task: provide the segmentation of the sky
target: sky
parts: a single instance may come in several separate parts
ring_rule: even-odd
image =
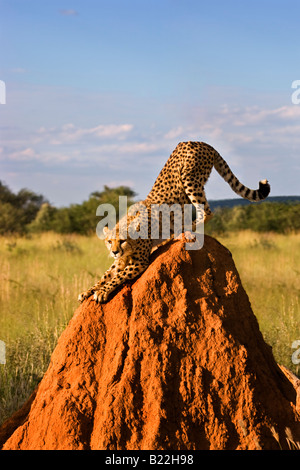
[[[64,206],[86,200],[93,191],[101,191],[104,185],[112,186],[129,185],[141,199],[146,197],[161,169],[178,142],[191,140],[204,141],[216,148],[240,180],[247,186],[256,189],[260,179],[269,179],[272,195],[299,195],[300,158],[300,98],[300,87],[300,0],[81,0],[0,0],[0,79],[5,85],[5,104],[0,104],[0,180],[16,192],[25,187],[42,194],[55,206]],[[208,200],[237,197],[214,169],[206,188]],[[291,85],[298,80],[299,93]]]

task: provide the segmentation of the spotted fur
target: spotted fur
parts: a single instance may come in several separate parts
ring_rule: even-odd
[[[190,203],[194,205],[199,204],[204,204],[204,220],[208,221],[212,214],[205,195],[204,186],[209,177],[213,166],[217,171],[238,195],[253,202],[265,199],[270,191],[270,186],[267,180],[260,181],[258,189],[252,190],[242,184],[232,172],[226,162],[215,149],[203,142],[183,142],[178,144],[161,171],[146,199],[140,203],[148,209],[147,221],[143,219],[144,216],[139,215],[140,221],[147,224],[149,233],[151,208],[155,204],[159,205],[166,204],[170,206],[177,203],[182,206]],[[108,269],[99,282],[79,296],[80,302],[92,295],[95,301],[105,302],[110,294],[120,285],[127,280],[133,279],[146,269],[149,264],[149,256],[158,242],[150,239],[131,239],[127,232],[127,224],[135,217],[125,218],[116,225],[114,231],[110,232],[106,229],[106,236],[105,243],[111,254],[115,259],[113,265]]]

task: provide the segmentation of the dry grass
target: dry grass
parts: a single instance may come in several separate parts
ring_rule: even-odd
[[[50,357],[59,337],[76,309],[78,294],[93,283],[111,263],[103,243],[96,237],[71,236],[47,233],[30,238],[0,238],[0,339],[6,343],[6,365],[0,364],[0,423],[9,416],[26,400],[41,378],[48,366]],[[265,234],[258,235],[251,232],[241,232],[218,238],[231,251],[265,338],[272,347],[276,360],[299,375],[299,366],[291,362],[292,342],[300,339],[299,306],[300,279],[299,275],[300,257],[300,234],[286,236]]]
[[[284,440],[287,444],[289,450],[300,450],[300,443],[296,441],[295,441],[290,428],[286,427],[285,429],[285,433]],[[283,450],[279,434],[278,433],[273,426],[272,428],[271,426],[271,431],[274,438],[277,442],[280,450]]]
[[[28,238],[0,238],[0,339],[6,343],[6,365],[0,364],[0,423],[26,400],[41,378],[48,366],[50,357],[60,335],[69,321],[78,305],[77,297],[80,292],[90,286],[107,268],[111,262],[102,242],[96,237],[66,236],[50,233],[46,233],[41,236],[35,236]]]
[[[268,233],[260,234],[247,231],[230,234],[225,237],[218,237],[219,241],[229,248],[232,254],[244,287],[247,293],[265,339],[272,347],[277,362],[284,365],[299,376],[300,372],[300,365],[292,363],[292,354],[296,351],[292,347],[293,342],[300,339],[300,250],[300,233],[287,235],[273,234]]]

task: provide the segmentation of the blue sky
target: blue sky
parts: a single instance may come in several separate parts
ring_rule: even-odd
[[[92,191],[101,190],[104,184],[115,186],[123,184],[131,186],[141,199],[146,196],[163,165],[179,141],[200,140],[208,142],[218,150],[245,185],[256,188],[259,179],[267,178],[271,182],[273,195],[299,194],[300,105],[292,104],[292,82],[300,79],[299,21],[300,5],[299,0],[210,0],[83,0],[0,0],[0,38],[1,44],[0,79],[6,83],[6,105],[0,105],[0,179],[16,191],[23,187],[42,193],[55,205],[66,205],[87,199]],[[206,190],[209,200],[235,196],[226,183],[214,171]]]

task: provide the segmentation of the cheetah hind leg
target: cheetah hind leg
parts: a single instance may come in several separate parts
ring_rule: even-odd
[[[203,186],[200,187],[196,193],[192,188],[194,183],[194,176],[189,173],[183,174],[183,184],[185,192],[188,198],[192,204],[196,207],[199,205],[204,205],[204,215],[200,210],[200,217],[198,213],[195,221],[194,219],[192,226],[194,231],[196,226],[196,225],[204,219],[204,223],[207,223],[213,216],[212,212],[207,201],[205,191]]]
[[[213,216],[213,214],[206,199],[204,191],[203,190],[202,195],[203,195],[201,200],[196,198],[196,197],[191,196],[193,197],[193,204],[200,204],[204,206],[204,210],[200,212],[200,217],[197,217],[193,222],[193,229],[194,231],[197,224],[198,223],[204,221],[204,223],[207,223]]]
[[[204,212],[203,219],[199,220],[199,218],[197,221],[197,219],[192,222],[192,228],[193,232],[195,232],[198,224],[204,220],[204,224],[205,224],[210,220],[212,219],[214,214],[211,211],[208,215],[206,212]]]
[[[213,216],[213,214],[207,201],[204,189],[202,189],[202,201],[198,203],[205,205],[204,206],[204,215],[203,213],[204,219],[204,223],[207,223]]]
[[[204,223],[206,223],[213,218],[213,214],[210,210],[210,212],[208,215],[205,211],[204,218]]]

